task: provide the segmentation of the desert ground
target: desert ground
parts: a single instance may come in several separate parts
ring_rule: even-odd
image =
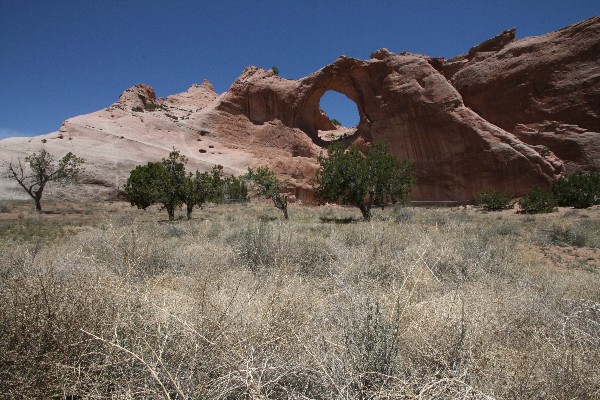
[[[0,398],[104,399],[108,398],[173,399],[291,398],[302,399],[441,399],[547,399],[600,398],[600,207],[583,210],[564,209],[545,215],[520,215],[511,210],[486,213],[474,207],[436,208],[392,207],[374,211],[373,221],[362,221],[358,209],[335,206],[308,207],[290,205],[290,221],[283,220],[279,211],[266,202],[207,206],[194,212],[192,220],[166,221],[166,212],[137,210],[124,202],[86,202],[47,200],[44,214],[33,213],[31,201],[1,201],[0,206]]]

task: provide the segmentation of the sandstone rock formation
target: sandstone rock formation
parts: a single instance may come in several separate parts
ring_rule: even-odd
[[[561,172],[561,162],[550,154],[540,154],[539,149],[526,145],[514,136],[486,121],[464,105],[461,96],[441,73],[431,66],[426,57],[409,54],[393,54],[385,49],[374,53],[374,58],[365,61],[344,57],[305,78],[295,81],[282,79],[269,71],[249,67],[221,99],[218,109],[231,114],[241,114],[258,126],[271,121],[280,121],[283,125],[303,131],[317,144],[321,144],[317,131],[331,128],[322,121],[319,100],[327,90],[335,90],[345,95],[357,104],[360,121],[353,138],[356,144],[365,144],[374,140],[386,142],[396,156],[410,159],[415,163],[417,180],[412,199],[470,201],[485,187],[497,187],[513,193],[522,193],[534,185],[546,185]]]
[[[121,187],[130,170],[141,162],[159,160],[174,146],[190,158],[190,167],[208,171],[215,164],[223,164],[227,173],[242,174],[248,166],[270,165],[287,181],[294,197],[305,202],[311,202],[313,179],[317,168],[316,157],[333,137],[342,137],[342,143],[359,145],[365,152],[372,141],[384,141],[396,156],[413,160],[417,179],[411,196],[413,200],[470,202],[483,188],[494,187],[519,195],[533,186],[546,186],[560,174],[581,169],[600,170],[600,16],[543,36],[517,40],[513,28],[473,48],[467,53],[449,60],[408,53],[395,54],[384,49],[376,51],[368,61],[341,56],[331,64],[302,79],[290,81],[259,67],[248,67],[224,94],[218,95],[209,82],[191,86],[186,92],[158,99],[150,85],[138,85],[126,90],[113,105],[103,110],[69,119],[57,132],[31,139],[15,138],[0,141],[0,159],[5,160],[39,149],[43,138],[50,151],[62,152],[71,151],[87,159],[91,178],[89,192],[98,191],[97,183],[112,190]],[[361,121],[356,128],[338,130],[319,107],[320,99],[328,89],[344,94],[356,104]],[[9,182],[2,180],[0,194],[9,196]]]
[[[467,54],[442,63],[441,70],[461,95],[466,105],[488,121],[509,132],[515,133],[519,139],[527,143],[545,146],[565,162],[568,171],[579,169],[600,169],[600,146],[598,139],[600,128],[600,15],[543,36],[514,40],[514,30],[505,32],[494,40],[491,46],[475,47]],[[571,125],[571,128],[554,130],[548,127],[560,125]],[[532,131],[541,133],[533,136]]]

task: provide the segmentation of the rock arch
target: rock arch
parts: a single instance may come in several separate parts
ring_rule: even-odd
[[[255,126],[278,120],[286,127],[304,132],[314,143],[323,146],[318,136],[319,129],[331,129],[331,122],[319,111],[319,100],[327,90],[334,90],[345,95],[357,104],[360,120],[357,131],[353,138],[354,144],[363,145],[375,140],[385,142],[396,156],[410,159],[415,164],[416,184],[411,197],[416,200],[472,202],[481,190],[490,187],[501,189],[519,195],[533,186],[546,186],[561,172],[562,164],[556,157],[524,143],[511,134],[488,122],[464,105],[461,95],[441,73],[433,67],[427,57],[405,53],[395,54],[383,49],[375,53],[370,60],[359,60],[342,56],[333,63],[300,80],[289,80],[276,76],[270,71],[254,67],[248,67],[222,99],[219,109],[245,115]]]
[[[336,129],[340,127],[347,128],[357,127],[359,123],[359,113],[357,103],[350,99],[345,95],[334,90],[326,90],[319,100],[319,107],[332,122],[337,120]]]

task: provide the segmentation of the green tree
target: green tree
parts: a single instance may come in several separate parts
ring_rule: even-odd
[[[175,209],[184,203],[185,195],[185,191],[187,187],[187,178],[185,172],[185,165],[188,159],[178,151],[173,148],[168,157],[163,159],[161,163],[154,163],[150,162],[145,165],[137,166],[131,173],[125,185],[125,189],[131,204],[141,209],[145,209],[153,204],[161,204],[163,209],[167,210],[169,220],[174,220]]]
[[[246,182],[246,177],[242,176],[238,177],[232,175],[224,178],[224,187],[225,201],[232,202],[248,202],[248,188]]]
[[[279,70],[277,66],[272,66],[271,70],[272,70],[275,75],[278,76],[279,74]]]
[[[169,216],[169,220],[174,220],[174,215],[175,209],[184,203],[185,197],[184,193],[186,181],[186,175],[185,166],[187,162],[187,158],[174,148],[172,149],[167,158],[163,158],[162,163],[166,172],[166,178],[162,187],[158,201],[167,211]]]
[[[281,210],[285,219],[289,219],[288,210],[288,194],[284,193],[284,183],[277,178],[274,172],[267,167],[259,167],[256,169],[248,168],[248,172],[246,175],[246,179],[254,184],[258,195],[264,198],[270,198],[275,206],[277,208]]]
[[[223,166],[219,165],[215,166],[211,171],[205,172],[186,173],[185,167],[188,160],[178,150],[174,149],[160,162],[150,162],[145,165],[138,166],[132,170],[125,186],[125,190],[132,205],[144,210],[154,204],[161,204],[162,209],[166,209],[170,220],[174,220],[176,208],[185,205],[187,218],[190,219],[195,206],[201,207],[207,202],[219,203],[234,196],[246,199],[247,189],[242,179],[233,177],[222,177]]]
[[[557,202],[552,192],[548,190],[546,190],[536,187],[534,187],[519,200],[520,213],[530,214],[545,213],[555,212],[557,207]]]
[[[554,182],[552,189],[554,195],[557,201],[559,206],[579,208],[587,208],[600,203],[600,173],[590,173],[576,172],[569,176],[560,178]]]
[[[9,174],[8,177],[17,181],[20,186],[25,190],[34,201],[37,212],[42,212],[42,208],[41,201],[45,187],[50,182],[56,182],[62,184],[76,181],[82,171],[82,166],[84,160],[69,152],[56,163],[53,155],[43,149],[38,153],[33,153],[25,158],[25,164],[19,158],[16,163],[10,162],[7,164]]]
[[[411,189],[414,179],[412,175],[412,165],[408,160],[399,161],[392,155],[384,144],[375,143],[369,149],[366,157],[357,148],[353,146],[346,150],[338,145],[332,145],[328,150],[328,156],[319,155],[318,160],[321,167],[317,174],[317,182],[316,193],[318,197],[328,201],[336,201],[359,208],[365,220],[370,220],[372,205],[383,205],[387,201],[393,202],[405,201]]]
[[[222,173],[223,167],[217,164],[210,172],[202,172],[196,171],[195,174],[190,173],[185,179],[182,194],[182,201],[186,206],[187,218],[191,220],[191,215],[194,207],[198,205],[201,209],[205,202],[212,202],[219,203],[223,201],[225,197],[224,186],[225,182],[222,178]]]
[[[145,209],[157,202],[160,196],[160,192],[163,182],[166,178],[166,172],[163,165],[157,162],[149,162],[145,165],[140,165],[135,167],[130,173],[130,175],[125,185],[125,190],[131,205],[141,209]]]
[[[510,195],[503,191],[490,188],[483,191],[479,193],[478,198],[479,196],[478,203],[481,208],[486,211],[499,211],[512,208],[514,204]]]

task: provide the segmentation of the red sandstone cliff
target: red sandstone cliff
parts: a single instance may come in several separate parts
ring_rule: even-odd
[[[526,143],[545,146],[563,160],[569,170],[584,169],[600,169],[600,142],[598,138],[600,130],[600,15],[546,35],[515,40],[514,30],[505,32],[494,40],[493,45],[486,48],[473,48],[468,54],[442,63],[441,69],[461,95],[465,104],[491,123],[514,134]]]

